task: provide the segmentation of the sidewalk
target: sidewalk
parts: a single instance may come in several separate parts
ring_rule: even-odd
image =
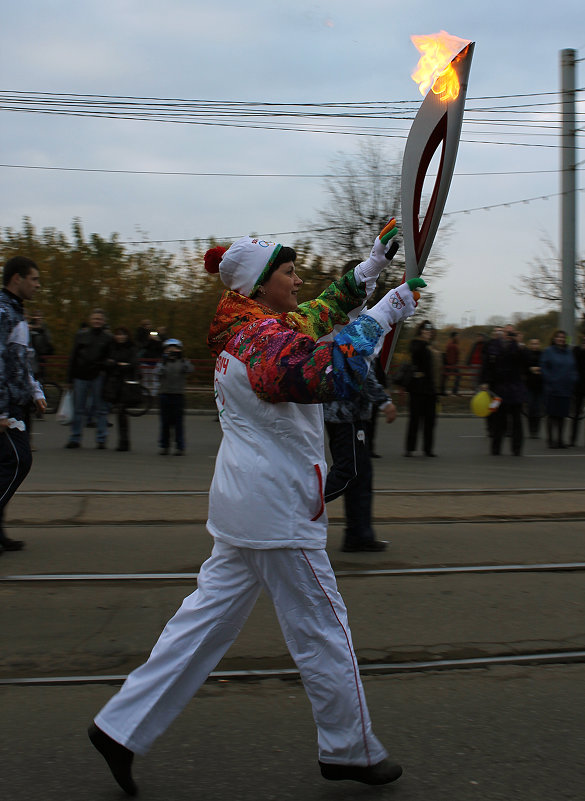
[[[51,418],[34,426],[36,449],[32,471],[7,509],[9,524],[141,522],[205,522],[207,514],[207,494],[221,437],[221,428],[213,415],[187,415],[187,454],[182,457],[157,455],[157,416],[151,415],[131,420],[132,452],[95,451],[93,429],[85,429],[82,449],[73,451],[64,449],[68,430]],[[470,417],[442,417],[437,426],[436,459],[402,457],[406,418],[400,418],[392,425],[379,424],[377,450],[383,458],[374,460],[375,517],[384,521],[422,521],[430,519],[499,519],[527,516],[577,517],[585,515],[585,447],[549,451],[543,440],[526,440],[523,458],[489,455],[484,421]],[[343,519],[342,499],[327,506],[331,523]],[[110,429],[110,439],[115,443],[114,429]]]

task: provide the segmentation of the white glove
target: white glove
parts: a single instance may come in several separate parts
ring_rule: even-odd
[[[354,275],[358,283],[365,283],[366,287],[367,295],[370,296],[374,290],[377,278],[384,267],[387,266],[397,252],[399,246],[397,242],[392,240],[398,230],[396,227],[396,222],[393,217],[376,239],[372,248],[369,258],[365,261],[358,264],[354,270]]]
[[[416,302],[412,291],[406,282],[398,287],[389,291],[381,300],[370,309],[365,310],[363,313],[375,319],[386,333],[396,323],[409,317],[414,313],[416,306]]]

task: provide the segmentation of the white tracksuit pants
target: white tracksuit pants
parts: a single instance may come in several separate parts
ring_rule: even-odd
[[[373,733],[347,620],[347,612],[325,550],[281,549],[264,550],[240,548],[216,540],[211,556],[201,567],[197,590],[186,598],[177,612],[164,629],[147,662],[131,673],[118,693],[108,702],[95,719],[96,725],[114,739],[138,754],[144,754],[190,700],[236,638],[263,588],[271,597],[289,650],[301,674],[318,729],[319,760],[331,763],[365,765],[378,763],[388,754]]]

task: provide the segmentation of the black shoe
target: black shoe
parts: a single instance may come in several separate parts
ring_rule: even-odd
[[[106,761],[111,771],[114,778],[119,785],[128,795],[133,796],[137,794],[138,788],[132,777],[131,771],[131,767],[134,756],[133,752],[114,740],[101,730],[93,723],[88,730],[88,735],[90,740],[94,746],[102,755]]]
[[[387,549],[387,541],[371,540],[366,540],[356,543],[344,543],[341,549],[344,552],[381,552]]]
[[[375,458],[377,459],[381,458],[381,455],[374,452],[371,452],[370,455],[371,458]]]
[[[412,455],[413,455],[411,451],[405,451],[403,455],[405,457],[412,457]]]
[[[68,449],[75,449],[80,448],[80,443],[78,442],[73,441],[69,441],[64,447]]]
[[[129,451],[130,449],[129,445],[127,444],[121,444],[115,449],[118,451]]]
[[[343,765],[319,762],[320,769],[323,778],[334,781],[341,780],[351,780],[360,782],[371,785],[383,785],[397,780],[402,774],[402,768],[400,765],[391,763],[389,759],[385,759],[374,765],[369,766]]]
[[[88,421],[86,424],[86,427],[89,428],[96,428],[96,423],[92,421]]]
[[[106,445],[104,442],[100,442],[96,444],[96,449],[106,449]]]
[[[437,454],[432,452],[425,452],[425,456],[430,457],[437,457]]]
[[[15,540],[8,537],[3,537],[0,541],[0,547],[2,551],[18,551],[22,550],[25,546],[25,541]]]

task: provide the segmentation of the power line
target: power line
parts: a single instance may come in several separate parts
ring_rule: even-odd
[[[93,173],[144,175],[203,177],[231,177],[254,178],[279,178],[340,179],[345,177],[358,179],[371,180],[372,176],[368,174],[358,175],[354,174],[346,175],[335,173],[257,173],[223,172],[177,171],[96,168],[67,167],[57,166],[13,164],[0,164],[0,168],[13,169],[21,169],[45,171],[82,172]],[[561,171],[557,169],[549,170],[527,170],[468,172],[456,172],[454,176],[463,177],[498,176],[544,174],[557,174]],[[376,177],[381,178],[400,178],[400,173],[390,174],[379,173]]]
[[[405,138],[408,132],[402,128],[351,126],[347,121],[394,121],[404,123],[412,121],[421,103],[413,101],[368,101],[337,103],[281,103],[250,101],[189,100],[173,98],[148,98],[71,94],[0,92],[0,110],[49,115],[61,115],[89,118],[112,119],[272,130],[399,138]],[[502,114],[551,114],[536,109],[535,103],[472,108],[468,105],[464,129],[479,124],[521,129],[526,134],[535,135],[534,129],[557,131],[557,121],[551,120],[548,124],[532,120],[502,120]],[[557,93],[532,93],[528,95],[510,95],[497,98],[476,98],[475,100],[505,100],[538,97],[546,98]],[[547,146],[533,143],[462,140],[485,144],[513,144],[517,146]],[[537,103],[536,106],[559,107],[559,100]],[[499,135],[513,136],[520,131],[507,130]],[[481,113],[484,117],[471,121],[468,116]],[[499,119],[486,120],[485,115],[496,113]],[[482,131],[474,131],[471,136],[481,135]]]
[[[552,198],[562,196],[566,194],[565,192],[552,193],[554,194],[536,196],[520,200],[503,202],[495,204],[486,205],[444,213],[443,216],[446,217],[458,214],[470,214],[479,211],[489,211],[496,208],[510,207],[517,205],[527,205],[532,202],[542,200],[547,201]],[[585,188],[582,188],[577,190],[583,192]]]
[[[560,192],[547,195],[542,195],[518,200],[486,205],[444,213],[442,216],[446,217],[463,214],[470,214],[482,211],[488,211],[498,208],[505,208],[517,205],[527,205],[536,201],[547,201],[552,198],[561,196],[566,193]],[[239,234],[235,236],[191,237],[176,239],[123,240],[119,243],[125,245],[147,245],[196,242],[215,241],[234,241],[245,234]],[[295,235],[317,233],[333,230],[342,230],[342,227],[331,226],[324,228],[317,228],[289,231],[278,231],[262,232],[257,235],[265,238]],[[585,188],[576,190],[582,192]]]

